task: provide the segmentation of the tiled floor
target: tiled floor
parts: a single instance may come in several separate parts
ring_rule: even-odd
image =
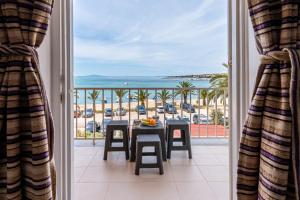
[[[75,145],[75,159],[74,163],[75,167],[75,200],[143,200],[199,200],[224,200],[229,199],[229,187],[228,146],[223,144],[219,145],[193,145],[193,159],[189,160],[186,152],[172,152],[172,159],[164,163],[165,175],[159,175],[157,169],[143,169],[139,176],[134,175],[134,163],[126,161],[124,153],[120,152],[109,153],[108,160],[103,162],[103,147],[101,144],[94,147],[85,145]]]

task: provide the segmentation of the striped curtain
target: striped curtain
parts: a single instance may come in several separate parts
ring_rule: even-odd
[[[40,74],[38,56],[36,50],[41,44],[46,33],[53,4],[53,0],[0,0],[0,199],[6,200],[32,199],[36,200],[55,199],[55,172],[52,158],[53,152],[53,124],[42,80]]]
[[[257,80],[251,104],[241,137],[238,166],[237,191],[238,199],[243,200],[265,199],[280,200],[299,200],[299,172],[300,168],[299,163],[299,155],[300,145],[299,136],[300,114],[300,22],[300,0],[248,0],[249,11],[254,29],[259,53],[261,54],[261,64],[258,73]]]

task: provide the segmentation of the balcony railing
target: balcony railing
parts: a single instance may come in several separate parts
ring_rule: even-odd
[[[101,139],[105,137],[106,124],[111,120],[118,119],[127,119],[132,126],[133,120],[157,116],[164,124],[167,119],[182,119],[187,121],[190,125],[191,137],[229,137],[228,110],[228,92],[227,88],[220,89],[204,88],[198,88],[195,87],[191,88],[74,88],[74,138],[79,139]]]

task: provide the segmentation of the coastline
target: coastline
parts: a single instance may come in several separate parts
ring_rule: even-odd
[[[133,110],[138,104],[138,102],[136,101],[132,101],[130,102],[122,102],[122,108],[129,109],[129,103],[130,105],[130,110]],[[147,104],[147,101],[145,101],[145,108],[152,109],[156,108],[155,107],[155,100],[151,99],[149,99]],[[114,110],[118,108],[119,107],[119,103],[113,102],[115,103],[104,103],[104,108],[111,108]],[[96,102],[95,107],[96,105],[96,112],[98,111],[102,111],[102,103],[100,103]],[[196,99],[192,99],[191,102],[191,103],[196,109],[198,106],[198,100]],[[179,108],[181,100],[175,100],[174,99],[174,104],[177,109],[181,109]],[[76,104],[79,106],[81,112],[85,110],[85,104],[81,103]],[[220,99],[219,101],[218,99],[217,106],[219,108],[220,108],[224,106]],[[93,108],[93,104],[89,102],[90,103],[86,103],[86,108]],[[200,99],[200,108],[204,106],[203,103],[203,99]],[[162,106],[162,103],[159,101],[156,102],[157,106]],[[214,102],[211,102],[209,107],[215,106]],[[76,109],[76,105],[74,102],[74,112]],[[173,103],[172,101],[168,101],[166,102],[171,104]],[[187,102],[190,103],[190,101]],[[148,103],[148,107],[147,105]]]
[[[120,76],[110,76],[112,77],[95,75],[93,76],[85,76],[75,77],[75,81],[74,83],[78,98],[77,99],[77,103],[82,104],[86,102],[88,103],[92,103],[89,98],[89,94],[93,91],[88,89],[89,88],[97,88],[101,93],[96,103],[101,103],[102,95],[102,91],[104,94],[104,98],[108,103],[115,102],[118,98],[114,90],[105,90],[101,91],[102,89],[109,88],[149,88],[148,90],[149,96],[149,100],[155,98],[155,92],[156,88],[176,88],[182,79],[177,78],[175,79],[167,79],[167,77],[159,76],[150,76],[138,77],[126,76],[128,77]],[[209,88],[210,84],[208,80],[189,80],[195,87],[204,88]],[[129,101],[128,96],[128,92],[122,101],[125,102]],[[131,95],[136,95],[137,90],[131,90]],[[81,88],[86,88],[86,90]],[[75,104],[75,98],[74,101]]]
[[[179,79],[187,80],[202,81],[200,80],[204,81],[208,81],[213,75],[223,74],[221,73],[211,73],[207,74],[201,74],[185,75],[179,75],[169,76],[165,76],[164,79],[173,80],[181,80]]]

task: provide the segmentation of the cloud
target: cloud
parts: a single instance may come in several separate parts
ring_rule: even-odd
[[[209,66],[216,71],[223,70],[221,63],[226,62],[227,50],[226,2],[222,0],[192,0],[188,1],[174,0],[149,1],[127,0],[118,1],[116,0],[89,0],[83,1],[79,0],[75,0],[74,5],[74,46],[75,68],[79,68],[86,60],[93,61],[95,66],[100,66],[104,63],[114,63],[114,66],[124,67],[128,68],[127,75],[134,72],[134,66],[139,66],[142,68],[152,68],[153,73],[168,74],[167,67],[179,72],[194,73],[205,72]],[[78,67],[75,63],[81,63]]]

